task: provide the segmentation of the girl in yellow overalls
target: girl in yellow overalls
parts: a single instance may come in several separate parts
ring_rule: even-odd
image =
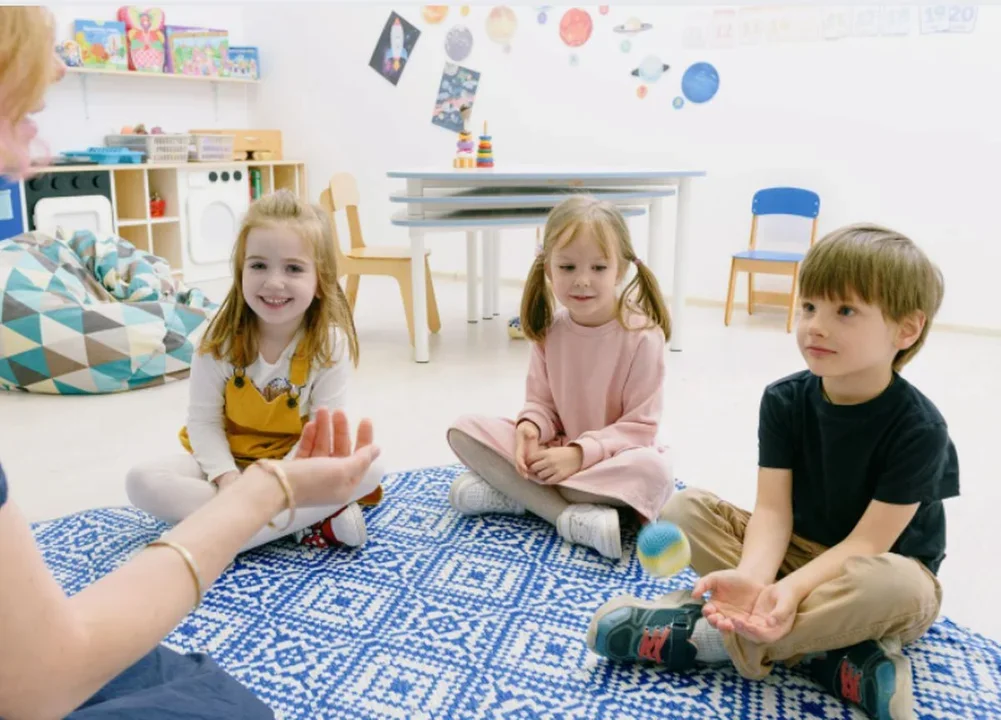
[[[141,464],[127,473],[127,492],[132,504],[163,520],[174,524],[208,501],[222,486],[239,480],[241,470],[256,460],[295,457],[302,428],[321,406],[334,410],[344,406],[351,365],[357,363],[358,345],[349,305],[338,282],[331,220],[321,208],[305,204],[288,191],[278,191],[253,202],[244,220],[234,248],[233,286],[210,324],[191,363],[188,418],[179,436],[186,453]],[[345,506],[298,509],[294,526],[285,530],[281,519],[273,524],[305,544],[361,546],[368,538],[360,504],[376,504],[381,498],[381,467],[376,462],[360,485],[354,501]],[[245,550],[275,540],[280,532],[267,526],[245,546]]]

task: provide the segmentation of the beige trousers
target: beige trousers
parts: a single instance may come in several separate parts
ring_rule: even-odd
[[[791,632],[773,644],[757,644],[735,633],[724,634],[726,649],[737,670],[746,678],[761,679],[768,675],[775,661],[797,662],[806,654],[843,648],[868,640],[880,641],[897,666],[899,678],[907,680],[907,694],[910,698],[910,666],[898,649],[922,636],[938,617],[942,596],[941,587],[933,574],[918,561],[895,553],[886,553],[876,556],[850,558],[845,564],[841,575],[819,586],[801,602]],[[674,494],[659,516],[676,524],[687,534],[691,547],[691,567],[701,576],[717,570],[736,568],[740,560],[749,513],[725,502],[711,493],[695,489],[688,489]],[[779,571],[780,578],[798,569],[826,550],[824,546],[794,535]]]

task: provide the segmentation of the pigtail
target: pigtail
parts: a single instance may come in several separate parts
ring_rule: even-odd
[[[545,254],[537,255],[528,275],[522,297],[520,316],[522,331],[528,339],[537,342],[542,342],[552,321],[554,313],[554,300],[547,283],[545,272]]]
[[[671,324],[670,315],[666,305],[656,277],[647,266],[634,256],[632,260],[636,267],[636,273],[620,296],[618,309],[620,319],[627,328],[625,318],[627,310],[633,310],[642,314],[648,319],[651,327],[660,327],[664,334],[666,343],[671,338]]]

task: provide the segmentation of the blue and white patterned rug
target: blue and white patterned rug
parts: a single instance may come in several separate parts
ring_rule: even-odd
[[[172,633],[166,643],[178,651],[205,651],[276,710],[278,718],[478,719],[651,718],[860,718],[802,675],[780,668],[763,682],[745,682],[731,668],[673,676],[649,667],[611,664],[588,653],[584,639],[590,616],[606,599],[623,592],[649,598],[694,582],[688,572],[666,583],[646,577],[634,556],[635,527],[627,532],[619,564],[563,542],[549,525],[533,517],[460,517],[448,507],[447,489],[458,468],[448,466],[386,477],[386,498],[380,506],[366,509],[370,541],[360,550],[317,550],[282,541],[241,556],[207,594],[203,604]],[[1001,718],[1001,646],[943,619],[922,640],[908,649],[914,668],[918,715],[922,718]],[[133,508],[89,511],[35,526],[36,537],[50,567],[69,592],[76,592],[121,564],[131,553],[160,534],[165,527]]]

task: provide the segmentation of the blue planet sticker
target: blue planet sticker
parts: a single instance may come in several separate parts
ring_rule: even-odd
[[[680,96],[678,96],[673,99],[672,104],[675,109],[680,109],[683,107],[685,100]]]
[[[713,98],[719,89],[719,74],[713,65],[705,62],[700,62],[692,65],[686,70],[683,76],[681,85],[683,96],[693,103],[704,103]]]
[[[626,39],[621,42],[620,48],[623,53],[629,53],[632,47],[632,44],[630,40]]]

